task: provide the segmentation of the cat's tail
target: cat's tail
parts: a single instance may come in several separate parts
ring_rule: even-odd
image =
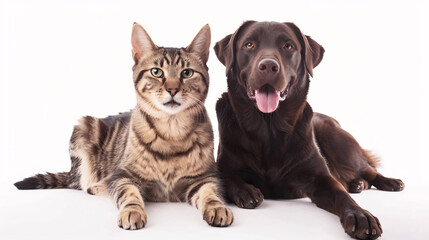
[[[26,178],[21,181],[17,182],[14,184],[17,188],[21,190],[34,189],[48,189],[69,188],[68,183],[69,176],[69,172],[67,172],[51,173],[47,172],[46,174],[36,174],[35,176]]]

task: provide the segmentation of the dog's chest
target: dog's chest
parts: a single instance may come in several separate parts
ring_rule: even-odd
[[[304,196],[304,195],[301,191],[297,186],[294,180],[294,173],[281,168],[273,169],[275,168],[271,168],[266,171],[263,171],[260,179],[256,181],[255,186],[259,188],[263,194],[265,198],[270,199],[291,199],[300,198]]]
[[[285,148],[279,148],[273,145],[271,147],[259,152],[260,158],[254,161],[260,163],[252,169],[258,174],[253,174],[253,181],[258,188],[260,188],[266,198],[280,198],[291,199],[303,197],[302,193],[296,184],[297,166],[296,161],[292,158],[293,154],[285,150]]]

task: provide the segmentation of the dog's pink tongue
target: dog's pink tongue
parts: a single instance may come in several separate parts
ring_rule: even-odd
[[[279,96],[276,90],[273,88],[269,86],[267,87],[265,86],[255,92],[257,96],[255,96],[258,109],[262,112],[266,113],[270,113],[276,110],[279,102]]]

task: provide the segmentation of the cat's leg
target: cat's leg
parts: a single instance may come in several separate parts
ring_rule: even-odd
[[[96,117],[86,116],[79,120],[79,123],[75,126],[70,140],[69,151],[72,163],[72,167],[69,175],[68,184],[70,188],[80,189],[88,192],[88,188],[97,183],[103,178],[106,171],[108,160],[100,158],[100,153],[104,144],[108,138],[109,127]]]
[[[104,196],[108,196],[109,194],[107,179],[110,179],[107,177],[98,182],[94,184],[89,187],[88,186],[87,192],[92,195]]]
[[[187,199],[190,204],[200,210],[203,215],[203,219],[211,226],[224,227],[231,225],[233,221],[233,213],[224,203],[219,192],[219,185],[217,181],[209,182],[202,180],[190,185],[187,192]]]
[[[139,229],[144,227],[147,221],[147,217],[144,208],[144,202],[138,187],[128,178],[122,177],[118,177],[112,181],[109,185],[109,190],[110,194],[117,206],[120,212],[118,218],[118,226],[124,229],[130,230],[134,230]]]

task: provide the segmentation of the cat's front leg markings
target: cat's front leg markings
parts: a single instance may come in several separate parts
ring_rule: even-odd
[[[124,229],[129,230],[133,230],[140,229],[144,227],[147,221],[147,217],[144,208],[144,202],[138,187],[128,178],[120,178],[112,182],[110,186],[110,193],[117,205],[117,206],[120,211],[118,218],[118,226]]]
[[[215,182],[204,182],[193,187],[190,191],[188,197],[191,204],[201,211],[204,220],[211,226],[224,227],[231,225],[233,221],[233,215],[231,210],[225,206],[223,202],[220,198],[220,195],[218,189],[219,185]],[[191,192],[195,192],[194,194]]]

